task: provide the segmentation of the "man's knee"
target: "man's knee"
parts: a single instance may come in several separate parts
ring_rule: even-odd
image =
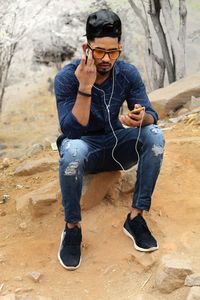
[[[62,143],[60,151],[60,159],[59,161],[60,167],[65,168],[65,175],[74,175],[79,168],[82,167],[87,157],[88,149],[87,145],[84,141],[80,140],[76,140],[65,139]]]
[[[159,154],[163,154],[165,141],[164,140],[163,132],[162,131],[157,125],[152,124],[144,127],[143,126],[142,133],[143,144],[145,144],[152,148],[152,150],[155,154],[156,156]]]

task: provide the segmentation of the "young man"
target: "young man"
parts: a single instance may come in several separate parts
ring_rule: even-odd
[[[138,162],[137,177],[131,210],[128,214],[123,228],[125,234],[133,240],[134,246],[138,251],[153,251],[158,249],[158,245],[148,228],[142,214],[143,210],[149,211],[151,203],[151,197],[159,173],[162,160],[164,143],[162,133],[156,124],[158,118],[157,114],[152,108],[146,93],[145,88],[139,73],[134,66],[118,59],[122,49],[120,42],[121,36],[121,21],[115,13],[109,10],[100,10],[88,16],[86,28],[87,43],[83,43],[83,53],[81,59],[65,66],[57,75],[55,79],[55,90],[60,126],[63,134],[58,138],[57,143],[60,155],[59,168],[60,183],[66,224],[64,231],[62,232],[58,258],[63,267],[70,270],[79,268],[81,260],[81,246],[82,236],[80,223],[81,219],[80,201],[82,188],[83,178],[86,173],[92,173],[115,170],[128,169]],[[126,100],[130,110],[136,108],[145,107],[138,112],[134,112],[119,117],[120,108]],[[124,128],[123,124],[129,127]]]

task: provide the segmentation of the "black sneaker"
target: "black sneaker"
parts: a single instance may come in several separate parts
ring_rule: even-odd
[[[69,270],[73,270],[77,269],[80,265],[81,261],[81,243],[82,239],[81,228],[77,227],[70,229],[66,227],[64,231],[62,232],[60,245],[58,253],[58,258],[61,265],[65,268]]]
[[[133,240],[134,245],[135,249],[140,251],[147,252],[154,251],[158,249],[159,247],[155,239],[152,235],[148,228],[146,223],[143,217],[139,214],[132,220],[130,218],[130,213],[129,213],[126,220],[124,224],[123,230],[126,235]]]

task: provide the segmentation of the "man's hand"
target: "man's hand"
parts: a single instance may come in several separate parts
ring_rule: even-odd
[[[143,110],[138,113],[129,113],[126,115],[124,115],[120,116],[120,119],[121,123],[127,126],[132,127],[139,127],[141,125],[141,121],[143,126],[143,121],[145,117],[146,113],[145,114],[145,110]],[[142,106],[138,104],[135,104],[134,108],[138,108]]]
[[[95,82],[96,78],[96,67],[94,63],[94,59],[93,59],[91,50],[89,50],[89,54],[87,60],[86,59],[86,52],[84,49],[83,54],[81,60],[81,61],[75,72],[75,74],[79,82],[79,88],[82,92],[89,93],[91,92],[92,87]]]

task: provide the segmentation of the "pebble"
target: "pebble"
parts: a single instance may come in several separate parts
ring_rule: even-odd
[[[2,164],[3,168],[7,168],[11,165],[10,164],[9,160],[6,156],[3,160]]]
[[[5,211],[1,211],[3,212],[0,212],[0,216],[6,216],[6,212]]]
[[[1,196],[0,199],[0,204],[5,204],[10,198],[11,197],[7,194],[5,194]]]
[[[29,279],[30,278],[35,282],[39,282],[40,279],[42,275],[40,272],[34,271],[29,273],[28,274]]]
[[[22,185],[18,184],[16,186],[17,189],[22,189],[24,187]]]
[[[27,229],[27,224],[24,222],[23,222],[19,224],[19,228],[23,231]]]

